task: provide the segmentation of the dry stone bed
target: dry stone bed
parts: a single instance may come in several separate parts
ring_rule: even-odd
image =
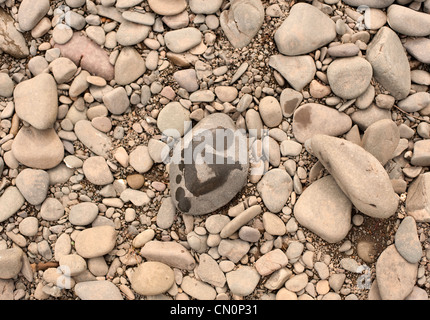
[[[430,292],[429,258],[430,118],[429,70],[430,0],[320,0],[298,1],[276,0],[64,0],[0,0],[0,299],[13,300],[346,300],[427,300]],[[240,140],[239,145],[217,137],[221,150],[209,143],[219,129]]]

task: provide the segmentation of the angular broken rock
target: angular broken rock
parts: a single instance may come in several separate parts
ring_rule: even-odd
[[[380,255],[376,264],[376,279],[378,286],[380,295],[383,300],[402,300],[408,296],[413,290],[417,277],[418,263],[412,264],[406,261],[398,252],[395,245],[389,245]]]
[[[243,132],[236,129],[235,124],[229,116],[221,113],[216,113],[206,117],[201,121],[175,146],[170,163],[170,185],[173,202],[180,211],[187,214],[200,215],[212,212],[228,203],[246,184],[248,171],[247,143]]]
[[[264,20],[264,8],[260,0],[233,0],[228,10],[222,12],[220,18],[220,25],[231,44],[236,48],[243,48],[249,44],[260,29]]]
[[[352,203],[346,196],[338,186],[332,176],[328,175],[314,182],[301,194],[294,207],[294,216],[299,224],[313,232],[329,243],[336,243],[344,239],[348,233],[351,227],[351,217]]]
[[[389,176],[378,160],[372,155],[361,147],[349,141],[339,138],[322,135],[316,135],[309,140],[306,147],[313,155],[317,157],[327,170],[333,177],[341,189],[359,211],[369,216],[376,218],[388,218],[396,212],[399,200],[393,189]]]
[[[269,66],[270,66],[280,73],[295,90],[300,92],[301,90],[313,80],[316,72],[316,68],[314,60],[308,55],[304,55],[291,57],[282,55],[274,55],[269,58]]]

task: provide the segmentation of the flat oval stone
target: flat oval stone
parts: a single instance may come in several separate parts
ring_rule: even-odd
[[[393,4],[387,10],[387,17],[388,23],[393,30],[399,33],[409,36],[418,37],[422,36],[426,36],[430,34],[430,18],[428,14],[423,12],[420,12],[404,6]]]
[[[161,294],[167,291],[174,283],[174,279],[175,279],[173,270],[168,266],[160,262],[152,261],[141,263],[136,269],[135,269],[130,279],[132,287],[138,294],[145,295],[156,295]]]
[[[170,183],[172,198],[177,208],[182,212],[195,215],[200,215],[212,212],[228,203],[243,187],[247,181],[248,163],[247,151],[240,147],[247,146],[242,132],[237,131],[234,123],[228,115],[216,113],[203,118],[176,146],[170,164]],[[212,147],[215,151],[202,153],[205,146]],[[220,148],[220,137],[224,143]],[[227,135],[227,145],[224,142]]]
[[[99,210],[96,204],[89,202],[84,202],[75,205],[71,207],[69,215],[69,220],[73,225],[84,226],[91,224],[94,221],[98,214]]]
[[[202,38],[201,32],[197,29],[192,27],[187,27],[189,28],[185,28],[167,32],[164,37],[167,48],[171,51],[175,53],[182,53],[197,46],[201,42]]]
[[[75,242],[75,248],[77,253],[84,258],[93,258],[97,257],[102,256],[112,251],[116,243],[116,237],[117,233],[112,226],[99,226],[86,229],[80,232],[77,236]]]
[[[38,205],[42,203],[45,199],[48,191],[49,185],[49,176],[47,172],[43,170],[31,169],[27,168],[19,173],[16,179],[16,185],[26,200],[28,202],[33,205]]]
[[[82,168],[85,176],[92,184],[99,185],[106,185],[111,183],[115,180],[104,158],[100,156],[93,156],[95,157],[90,157],[84,161]]]
[[[145,62],[137,50],[132,47],[124,47],[121,51],[116,61],[115,66],[115,81],[120,85],[125,85],[129,84],[139,78],[146,70]],[[107,107],[111,112],[115,114],[120,114],[124,112],[126,108],[122,108],[118,111],[116,106],[115,109]],[[118,90],[119,88],[113,89]]]
[[[385,8],[391,5],[394,1],[395,0],[344,0],[342,1],[351,6],[357,7],[360,6],[367,6],[373,8]]]
[[[190,116],[190,112],[186,109],[178,102],[171,102],[162,108],[158,116],[157,121],[157,125],[159,129],[162,133],[166,135],[171,136],[178,138],[183,136],[189,129],[191,125]]]
[[[50,169],[55,167],[63,160],[64,154],[64,147],[55,130],[54,129],[38,130],[30,126],[31,127],[21,127],[12,144],[12,150],[13,154],[18,161],[27,167],[39,169]]]
[[[371,64],[366,59],[359,57],[351,57],[347,58],[341,58],[337,59],[330,64],[327,70],[327,77],[332,91],[338,96],[347,100],[356,98],[365,92],[369,85],[373,72]]]
[[[259,105],[259,110],[261,117],[263,121],[267,126],[271,128],[273,127],[277,127],[281,122],[283,118],[281,107],[279,102],[276,98],[269,96],[262,98]]]
[[[106,280],[100,281],[86,281],[77,283],[74,287],[75,294],[82,300],[123,300],[121,292],[116,285],[111,282]]]
[[[410,263],[418,263],[421,259],[422,255],[422,251],[421,242],[419,241],[415,219],[410,216],[408,216],[403,219],[395,235],[395,245],[397,250],[402,257]]]
[[[303,143],[308,139],[317,134],[323,134],[333,136],[339,136],[349,131],[352,126],[352,122],[349,116],[334,109],[323,105],[313,103],[309,103],[303,105],[296,109],[293,116],[293,124],[292,122],[294,136],[299,142]]]
[[[307,188],[303,192],[298,199],[294,207],[294,216],[297,220],[299,224],[313,232],[326,241],[330,243],[336,243],[343,240],[351,228],[351,217],[352,203],[346,196],[338,186],[332,176],[326,176],[314,182]]]
[[[40,214],[43,219],[47,221],[55,221],[60,219],[64,214],[64,208],[60,201],[55,198],[47,198],[42,204],[40,211]]]
[[[148,4],[152,10],[156,13],[160,15],[175,15],[180,13],[186,9],[187,5],[187,1],[185,0],[148,0]]]

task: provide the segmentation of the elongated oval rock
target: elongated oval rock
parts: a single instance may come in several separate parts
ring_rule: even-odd
[[[367,47],[366,58],[370,63],[372,65],[374,78],[397,99],[403,99],[407,97],[409,93],[411,85],[411,81],[410,68],[407,56],[400,40],[396,33],[388,27],[382,27],[374,37]]]
[[[346,196],[338,186],[332,176],[326,176],[314,182],[301,194],[294,207],[294,216],[299,224],[313,232],[329,243],[336,243],[344,239],[348,233],[351,227],[351,217],[352,203]]]
[[[106,226],[99,226],[86,229],[80,232],[77,236],[75,242],[75,248],[77,253],[84,258],[93,258],[102,256],[112,251],[115,246],[116,242],[116,237],[117,233],[112,226],[104,225]]]
[[[140,253],[145,259],[153,261],[157,261],[165,264],[171,267],[188,270],[193,270],[196,264],[194,259],[189,252],[185,247],[178,243],[173,241],[167,242],[156,241],[154,240],[146,243],[141,250]]]
[[[185,136],[175,147],[170,162],[170,185],[173,202],[180,211],[187,214],[200,215],[212,212],[228,203],[243,187],[247,182],[248,164],[247,141],[242,131],[236,129],[234,122],[227,114],[215,113],[204,118],[191,130]]]
[[[230,236],[244,225],[250,221],[262,212],[261,208],[259,205],[255,205],[251,207],[242,212],[232,220],[226,224],[223,228],[220,233],[221,238],[226,238]]]
[[[56,132],[53,128],[44,130],[38,130],[30,126],[28,127],[22,126],[12,143],[12,152],[16,159],[25,166],[37,169],[50,169],[55,167],[64,159],[64,147]]]
[[[299,142],[303,143],[308,139],[317,134],[323,134],[333,136],[339,136],[349,131],[353,125],[350,117],[344,113],[342,113],[333,108],[327,107],[323,105],[312,103],[305,104],[296,109],[293,116],[293,124],[292,122],[294,136]]]
[[[333,177],[341,189],[359,211],[374,218],[388,218],[396,212],[399,200],[393,189],[391,182],[387,173],[378,160],[372,155],[361,147],[349,141],[339,138],[322,135],[315,135],[307,144],[307,149],[315,156],[316,156]]]
[[[189,28],[185,28],[167,32],[164,37],[167,48],[171,51],[175,53],[181,53],[186,51],[197,46],[201,42],[202,36],[201,32],[197,29],[192,27],[187,27]]]
[[[80,120],[75,124],[74,131],[78,139],[87,147],[93,152],[97,155],[107,158],[107,154],[111,147],[111,139],[105,134],[93,127],[90,121],[86,120]]]
[[[404,218],[395,234],[395,246],[400,255],[406,260],[410,263],[417,263],[421,260],[422,254],[422,249],[421,244],[418,237],[417,229],[415,220],[412,216],[408,216]]]
[[[5,190],[3,194],[0,198],[0,223],[6,220],[17,212],[25,202],[25,200],[17,187],[11,186]]]
[[[418,263],[412,264],[406,261],[398,252],[395,245],[389,245],[380,255],[376,264],[376,279],[378,286],[380,295],[383,300],[402,300],[408,296],[413,290],[416,280],[418,267]]]
[[[336,38],[335,23],[324,13],[315,6],[305,3],[297,3],[292,7],[288,16],[276,32],[274,38],[280,53],[291,56],[305,54],[313,51],[327,44]]]

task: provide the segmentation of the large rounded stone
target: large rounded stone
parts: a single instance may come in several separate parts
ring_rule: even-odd
[[[369,216],[376,218],[388,218],[396,212],[399,200],[393,189],[390,179],[384,168],[376,158],[361,147],[352,142],[339,138],[322,135],[316,135],[308,142],[306,147],[313,155],[317,157],[327,170],[333,177],[341,189],[359,211]]]
[[[160,262],[151,261],[143,263],[136,268],[131,277],[131,283],[132,287],[138,294],[145,295],[156,295],[161,294],[167,291],[173,285],[175,277],[172,269],[168,266]]]
[[[336,38],[335,23],[324,13],[315,6],[305,3],[297,3],[292,7],[288,16],[276,32],[274,38],[277,46],[280,53],[291,56],[305,54],[313,51],[327,44]]]
[[[365,92],[370,83],[373,73],[371,64],[365,59],[360,57],[351,57],[345,58],[337,59],[330,64],[327,70],[327,76],[330,86],[330,87],[335,94],[340,97],[347,100],[356,98]]]
[[[19,131],[12,143],[12,153],[19,162],[28,167],[40,169],[50,169],[55,167],[63,160],[64,154],[64,147],[55,130],[54,129],[38,130],[32,127],[22,127]]]
[[[351,215],[352,205],[350,201],[338,186],[332,176],[327,176],[314,182],[301,194],[294,207],[294,216],[299,224],[313,232],[329,243],[336,243],[344,239],[351,227]]]
[[[389,245],[380,255],[376,264],[376,279],[378,286],[380,295],[383,300],[402,300],[408,296],[413,290],[417,277],[418,263],[412,264],[406,261],[398,252],[395,245]]]
[[[177,208],[182,212],[194,215],[199,215],[212,212],[228,203],[243,187],[246,183],[248,170],[247,142],[244,134],[236,128],[234,123],[229,116],[219,113],[215,113],[203,119],[175,146],[170,165],[170,181],[172,198]]]

